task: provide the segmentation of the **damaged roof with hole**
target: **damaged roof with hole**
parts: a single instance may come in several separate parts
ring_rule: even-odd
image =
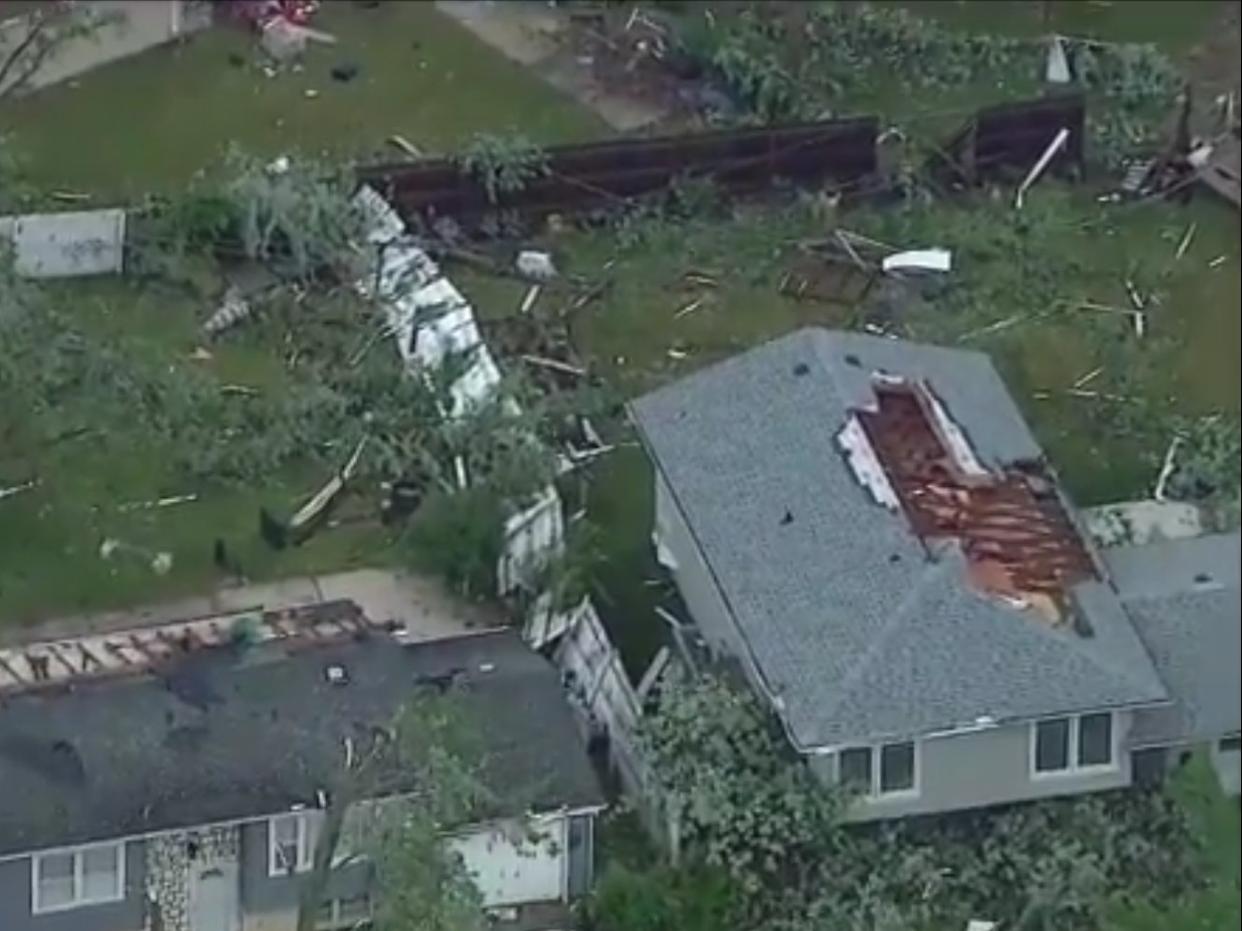
[[[346,736],[359,748],[371,728],[386,725],[416,688],[460,685],[468,721],[478,723],[484,779],[515,809],[545,810],[601,804],[601,792],[554,666],[525,645],[516,631],[505,630],[405,645],[383,634],[298,650],[255,648],[240,655],[224,647],[196,651],[164,676],[137,675],[6,697],[0,710],[0,857],[51,847],[271,815],[301,804],[311,808],[344,762]],[[346,684],[332,684],[328,670],[336,665],[345,671]]]
[[[1112,588],[1105,579],[1024,420],[987,355],[824,329],[803,329],[692,375],[633,402],[632,411],[646,445],[739,630],[747,659],[779,704],[792,736],[803,749],[970,726],[979,718],[1024,719],[1057,713],[1165,702],[1167,693]]]
[[[1124,605],[1176,704],[1137,715],[1130,739],[1137,746],[1190,742],[1237,733],[1242,729],[1242,598],[1240,594],[1240,565],[1242,561],[1242,537],[1236,532],[1114,548],[1104,552]]]

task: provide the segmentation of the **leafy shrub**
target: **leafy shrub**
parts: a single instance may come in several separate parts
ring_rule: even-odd
[[[417,569],[441,577],[456,592],[466,597],[480,600],[494,597],[496,589],[496,568],[502,549],[505,512],[501,498],[490,489],[472,488],[454,493],[438,491],[431,494],[416,513],[409,526],[405,539],[412,563]]]
[[[550,170],[547,153],[529,138],[519,133],[504,134],[482,133],[475,135],[466,147],[456,158],[461,171],[479,182],[484,188],[490,202],[496,205],[500,194],[520,192],[534,179],[547,175]]]

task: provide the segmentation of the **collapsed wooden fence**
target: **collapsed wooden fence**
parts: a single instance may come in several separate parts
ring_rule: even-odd
[[[846,194],[880,190],[877,153],[878,117],[863,117],[558,146],[548,149],[547,172],[516,191],[498,192],[493,202],[482,184],[453,159],[444,157],[360,167],[358,181],[374,188],[397,208],[407,222],[449,217],[468,231],[497,211],[512,211],[527,218],[611,208],[666,188],[679,178],[710,178],[731,196],[760,192],[782,179],[803,188],[829,185]],[[1030,168],[1061,127],[1069,129],[1071,136],[1051,167],[1083,164],[1085,104],[1082,94],[1061,94],[980,109],[942,148],[937,171],[948,168],[955,182],[973,184],[1004,171]]]

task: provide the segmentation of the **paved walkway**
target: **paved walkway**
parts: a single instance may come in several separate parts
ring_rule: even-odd
[[[91,69],[165,43],[179,36],[203,27],[208,21],[201,16],[188,18],[183,0],[93,0],[92,6],[106,14],[116,14],[116,21],[98,30],[94,35],[72,40],[50,57],[29,82],[32,89],[54,84],[76,76]],[[0,59],[9,43],[25,34],[23,27],[7,28],[0,22]]]
[[[409,638],[431,640],[501,625],[505,619],[494,607],[464,602],[449,593],[435,580],[396,571],[362,569],[338,574],[302,577],[235,587],[221,587],[209,595],[124,610],[58,618],[19,628],[0,627],[0,647],[63,639],[178,621],[247,609],[290,607],[337,599],[354,599],[372,621],[401,621]]]
[[[605,90],[594,77],[590,61],[582,61],[562,40],[568,21],[565,13],[544,3],[484,0],[437,0],[436,9],[460,23],[483,41],[513,60],[530,68],[548,83],[593,109],[611,126],[620,131],[631,131],[656,122],[667,114],[665,110],[649,101],[633,98]]]

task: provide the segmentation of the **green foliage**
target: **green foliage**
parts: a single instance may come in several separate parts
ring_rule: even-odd
[[[1206,753],[1200,752],[1174,776],[1171,792],[1189,821],[1193,835],[1199,842],[1200,872],[1209,879],[1207,887],[1189,894],[1157,898],[1139,894],[1117,895],[1110,904],[1102,928],[1106,931],[1164,931],[1175,928],[1190,931],[1221,931],[1238,927],[1242,911],[1242,892],[1239,888],[1239,866],[1242,861],[1242,844],[1237,800],[1225,796]]]
[[[727,871],[743,894],[753,900],[772,884],[785,882],[823,857],[834,835],[831,830],[840,812],[839,795],[815,782],[803,763],[790,758],[776,723],[765,714],[751,694],[712,676],[673,685],[663,693],[657,713],[645,719],[640,736],[656,775],[660,801],[687,851],[708,865]]]
[[[468,598],[483,599],[494,597],[496,586],[496,568],[502,550],[505,509],[501,498],[490,489],[477,487],[457,492],[434,491],[424,502],[414,517],[406,533],[406,542],[412,563],[417,569],[442,577],[453,590]]]
[[[736,890],[724,870],[705,868],[673,870],[658,866],[640,870],[616,863],[605,871],[588,906],[584,922],[587,931],[727,931],[741,926]]]
[[[238,220],[243,251],[251,259],[269,263],[291,277],[305,280],[328,269],[339,273],[356,265],[359,254],[354,244],[364,240],[365,219],[352,201],[354,180],[346,166],[327,166],[301,159],[290,159],[287,166],[278,169],[233,147],[226,156],[225,177],[220,194]]]
[[[480,133],[475,135],[456,159],[461,172],[473,178],[483,186],[491,203],[496,204],[501,194],[520,192],[533,180],[549,173],[548,157],[545,151],[528,137],[519,133],[498,134],[492,133]]]
[[[1222,523],[1236,527],[1239,519],[1239,503],[1242,496],[1242,436],[1237,415],[1214,415],[1200,418],[1179,418],[1174,424],[1174,431],[1184,438],[1175,459],[1175,467],[1169,478],[1167,492],[1170,497],[1204,504],[1217,512]]]
[[[638,928],[663,928],[677,912],[678,889],[701,889],[704,913],[745,916],[727,927],[761,926],[770,931],[865,931],[963,927],[969,918],[982,916],[1024,930],[1095,931],[1117,898],[1160,902],[1198,890],[1202,868],[1183,802],[1160,792],[1127,791],[947,816],[932,820],[844,826],[838,823],[840,796],[810,776],[801,763],[788,758],[784,739],[751,697],[714,676],[678,685],[663,696],[656,715],[645,720],[643,737],[670,820],[681,828],[686,873],[622,872],[593,913],[612,919],[619,930],[623,916]],[[704,866],[728,874],[735,896],[723,901],[688,877]]]

